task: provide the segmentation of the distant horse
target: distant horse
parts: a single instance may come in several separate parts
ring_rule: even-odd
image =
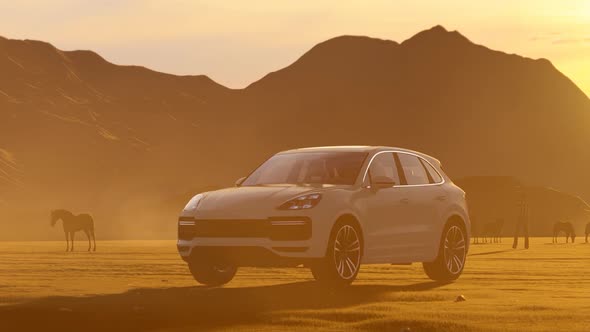
[[[496,222],[491,222],[484,225],[482,234],[483,234],[484,239],[487,243],[487,237],[490,237],[490,243],[497,243],[501,242],[501,232],[504,224],[504,220],[500,218],[495,221]]]
[[[588,238],[590,234],[590,224],[589,222],[586,226],[585,231],[585,242],[588,243]]]
[[[470,217],[471,225],[471,231],[473,240],[473,244],[479,244],[481,235],[480,232],[481,225],[480,225],[477,217],[476,216],[472,216]],[[483,244],[483,240],[482,238],[482,242]]]
[[[557,222],[554,224],[553,235],[553,243],[557,243],[558,241],[558,236],[561,232],[565,233],[566,237],[566,243],[570,242],[569,241],[570,236],[573,244],[575,240],[575,234],[573,226],[570,222]]]
[[[94,251],[96,251],[96,243],[94,231],[94,223],[92,217],[87,214],[81,214],[77,216],[66,210],[60,209],[51,212],[51,225],[54,227],[58,220],[62,220],[64,230],[66,237],[67,246],[66,251],[74,251],[74,234],[78,231],[84,231],[88,239],[88,251],[91,251],[91,235],[94,242]],[[71,250],[69,243],[71,238]]]
[[[516,206],[518,209],[518,213],[517,217],[513,243],[513,249],[516,249],[518,246],[518,241],[520,233],[522,232],[524,239],[524,248],[527,249],[529,248],[529,228],[530,210],[526,192],[526,189],[521,186],[517,187],[518,198],[516,202]]]

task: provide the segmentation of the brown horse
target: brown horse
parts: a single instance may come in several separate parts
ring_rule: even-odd
[[[566,237],[566,243],[570,242],[569,241],[570,236],[573,244],[575,241],[575,237],[576,237],[573,226],[570,222],[557,222],[554,224],[553,235],[553,243],[557,243],[558,241],[558,236],[561,232],[565,233]]]
[[[60,209],[51,212],[51,225],[54,227],[58,220],[62,220],[64,232],[66,236],[66,240],[67,246],[66,251],[74,251],[74,234],[78,231],[84,231],[88,239],[88,251],[91,251],[91,235],[94,242],[94,251],[96,251],[96,243],[94,231],[94,223],[92,217],[87,214],[81,214],[77,216],[66,210]],[[69,244],[71,238],[71,249]]]
[[[501,234],[504,223],[504,219],[500,218],[498,218],[495,222],[491,222],[484,225],[483,232],[484,241],[487,243],[487,237],[490,237],[490,243],[497,243],[501,242]]]

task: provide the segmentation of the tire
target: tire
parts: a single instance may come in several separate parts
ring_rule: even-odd
[[[467,255],[467,238],[465,229],[460,223],[452,222],[445,226],[442,235],[440,243],[438,256],[434,262],[424,262],[423,267],[425,272],[430,279],[437,281],[448,282],[456,280],[462,273],[464,268]]]
[[[196,281],[207,286],[221,286],[231,281],[237,272],[237,266],[223,264],[221,265],[206,261],[196,260],[194,261],[190,261],[188,265],[190,271]]]
[[[362,248],[363,240],[360,230],[356,224],[349,222],[336,223],[328,242],[328,246],[325,257],[311,265],[311,273],[317,282],[330,286],[346,286],[351,284],[356,278],[359,272],[362,255]]]

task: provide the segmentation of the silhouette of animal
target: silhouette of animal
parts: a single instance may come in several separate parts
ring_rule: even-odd
[[[570,236],[573,244],[575,240],[575,235],[573,225],[569,222],[557,222],[554,224],[553,235],[553,243],[557,243],[558,241],[558,236],[561,232],[565,233],[566,237],[566,243],[570,242],[569,241]]]
[[[516,203],[518,210],[518,214],[516,224],[514,237],[513,244],[513,249],[517,249],[518,245],[519,234],[522,232],[524,239],[524,248],[527,249],[529,248],[529,227],[530,211],[527,199],[526,190],[522,187],[517,188],[519,193],[519,197]]]
[[[504,219],[499,218],[495,222],[491,222],[484,225],[482,235],[483,233],[484,240],[487,244],[487,237],[491,238],[490,239],[490,243],[497,243],[501,242],[501,233],[504,223]]]
[[[93,218],[88,214],[75,215],[68,211],[63,209],[51,211],[51,226],[55,226],[58,220],[62,220],[62,222],[67,244],[66,251],[74,251],[74,234],[78,231],[84,231],[88,239],[88,251],[91,251],[91,236],[94,243],[94,251],[96,251],[96,244]],[[69,243],[71,239],[71,248]]]
[[[478,244],[480,243],[480,239],[482,236],[480,230],[481,226],[477,217],[476,216],[472,216],[470,217],[471,225],[471,231],[473,240],[473,244]],[[481,239],[482,244],[483,243],[483,239]]]
[[[585,231],[585,242],[588,243],[588,238],[590,234],[590,224],[589,222],[586,226]]]

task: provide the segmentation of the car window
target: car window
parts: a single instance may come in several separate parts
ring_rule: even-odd
[[[273,163],[272,167],[266,167],[263,172],[259,173],[256,179],[258,183],[268,183],[287,182],[286,180],[280,181],[283,179],[288,179],[297,167],[297,164],[291,160],[287,158],[276,158]],[[277,179],[282,179],[278,180]]]
[[[422,161],[422,163],[427,170],[430,175],[431,179],[432,179],[432,183],[438,183],[442,182],[442,178],[440,174],[427,162],[426,161]]]
[[[398,171],[393,158],[393,153],[379,153],[373,160],[370,166],[369,173],[369,180],[378,178],[379,177],[385,177],[389,179],[394,181],[398,185],[401,183]]]
[[[242,186],[251,186],[281,184],[293,184],[297,185],[306,184],[323,184],[350,185],[354,184],[365,160],[367,156],[367,152],[301,152],[299,153],[290,153],[278,154],[272,157],[264,163],[249,176],[242,184]]]
[[[413,155],[402,153],[398,153],[398,154],[407,183],[408,185],[412,185],[429,184],[430,182],[428,176],[424,167],[420,161],[419,158]]]

